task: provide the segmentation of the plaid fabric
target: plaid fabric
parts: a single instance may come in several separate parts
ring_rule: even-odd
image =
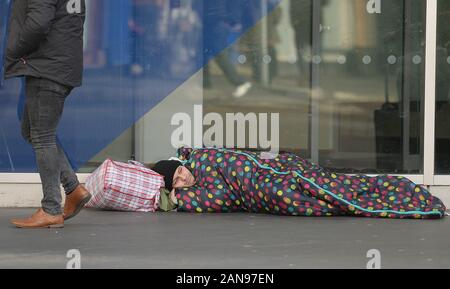
[[[86,207],[103,209],[108,210],[146,212],[153,212],[159,207],[160,193],[160,188],[164,186],[164,180],[162,176],[151,170],[135,163],[129,164],[114,161],[110,159],[108,159],[88,177],[86,181],[86,189],[91,192],[92,196],[91,200],[86,205]]]

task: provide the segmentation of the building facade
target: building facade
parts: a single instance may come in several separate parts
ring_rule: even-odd
[[[353,174],[390,174],[407,176],[417,183],[422,184],[450,204],[450,33],[448,28],[450,5],[447,0],[216,0],[212,1],[192,0],[86,0],[87,10],[84,53],[85,68],[83,86],[76,89],[67,101],[64,116],[58,132],[58,139],[82,180],[107,158],[123,161],[134,159],[148,164],[175,155],[178,146],[222,146],[263,150],[269,147],[294,152],[335,172]],[[20,136],[20,122],[24,97],[21,79],[11,79],[0,83],[0,206],[34,206],[39,204],[41,192],[32,149]],[[11,0],[0,0],[0,54],[4,51],[9,7]]]

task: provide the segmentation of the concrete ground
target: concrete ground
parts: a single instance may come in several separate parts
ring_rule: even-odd
[[[29,216],[35,209],[0,209],[0,268],[65,268],[72,256],[67,257],[68,250],[79,249],[81,268],[233,268],[364,268],[371,259],[367,257],[368,250],[377,249],[381,253],[381,268],[450,268],[450,218],[439,220],[399,220],[348,218],[314,218],[243,214],[203,215],[180,213],[127,213],[86,210],[72,220],[67,221],[64,229],[26,230],[14,228],[9,222],[10,218]]]

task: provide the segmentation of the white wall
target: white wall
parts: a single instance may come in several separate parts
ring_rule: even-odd
[[[176,155],[177,147],[172,146],[171,139],[172,134],[177,127],[171,125],[172,117],[177,113],[186,113],[193,121],[194,117],[194,105],[203,105],[203,70],[201,69],[196,74],[186,81],[160,103],[156,106],[136,123],[136,158],[145,163],[151,163],[163,159],[167,159]]]

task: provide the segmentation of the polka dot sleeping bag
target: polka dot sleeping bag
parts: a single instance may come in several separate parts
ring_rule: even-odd
[[[204,213],[248,212],[257,213],[266,213],[290,216],[349,216],[399,218],[441,218],[445,216],[445,206],[439,199],[433,196],[424,188],[403,177],[384,175],[373,177],[362,175],[353,176],[328,172],[324,169],[291,153],[283,153],[272,159],[261,159],[256,153],[226,149],[198,149],[182,148],[178,150],[178,157],[185,162],[185,166],[191,171],[196,180],[196,185],[189,188],[177,189],[176,195],[179,203],[178,211]]]

